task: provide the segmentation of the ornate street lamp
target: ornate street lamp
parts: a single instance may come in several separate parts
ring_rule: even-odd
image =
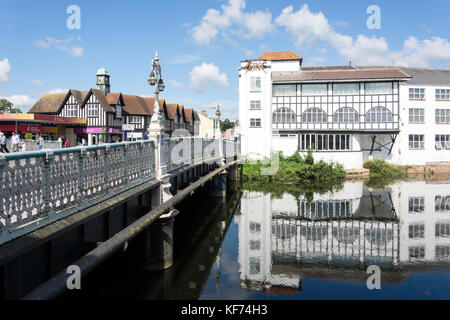
[[[151,69],[152,67],[151,73],[149,77],[148,82],[150,86],[155,86],[155,99],[153,115],[151,121],[150,127],[150,131],[162,130],[161,123],[163,118],[160,116],[159,95],[160,92],[164,91],[165,87],[162,77],[161,67],[159,63],[158,53],[156,51],[155,57],[152,61]]]

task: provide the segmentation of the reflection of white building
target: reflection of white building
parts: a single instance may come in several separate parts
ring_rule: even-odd
[[[271,199],[270,194],[245,191],[241,200],[242,214],[237,217],[239,225],[239,258],[242,286],[250,289],[270,290],[271,288],[300,289],[300,280],[303,275],[322,277],[326,276],[342,278],[345,272],[351,272],[346,276],[350,280],[355,273],[359,273],[363,279],[366,268],[370,265],[377,265],[392,273],[394,279],[402,278],[397,273],[404,265],[421,260],[431,262],[450,262],[450,185],[434,185],[423,182],[413,183],[404,182],[383,191],[368,191],[360,182],[346,183],[343,190],[334,194],[314,195],[313,199],[297,199],[289,194],[284,194],[281,199]]]

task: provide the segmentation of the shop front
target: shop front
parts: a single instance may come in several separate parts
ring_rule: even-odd
[[[77,146],[79,142],[81,144],[82,139],[86,140],[89,146],[107,143],[111,143],[123,141],[122,140],[123,131],[118,128],[91,127],[89,128],[75,128],[74,132],[76,137]]]
[[[17,132],[20,136],[21,139],[30,140],[37,140],[38,137],[41,136],[46,140],[50,140],[55,141],[57,140],[58,129],[56,125],[52,124],[26,123],[27,122],[0,122],[0,131],[6,134],[7,137],[11,136],[13,132]]]

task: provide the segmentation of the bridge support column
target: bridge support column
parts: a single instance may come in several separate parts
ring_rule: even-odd
[[[228,172],[224,171],[212,178],[211,191],[211,196],[217,198],[225,198],[226,196],[227,182],[227,173]]]
[[[158,271],[165,270],[173,266],[173,221],[178,212],[176,209],[165,215],[150,225],[150,227],[145,231],[144,244],[144,256],[140,268],[149,271]]]
[[[227,178],[227,186],[229,191],[232,192],[236,192],[238,189],[238,171],[237,166],[234,166],[230,168],[229,171]]]

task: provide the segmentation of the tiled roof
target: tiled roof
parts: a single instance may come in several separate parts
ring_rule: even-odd
[[[184,109],[186,122],[190,122],[191,121],[193,116],[193,111],[195,111],[191,108],[186,108]]]
[[[150,111],[149,107],[146,105],[146,101],[142,98],[135,95],[130,95],[122,94],[123,97],[125,105],[123,109],[129,114],[134,115],[149,115]]]
[[[166,106],[168,118],[172,120],[174,120],[177,112],[178,106],[179,108],[178,104],[167,104]]]
[[[115,105],[119,104],[121,95],[121,93],[108,93],[106,97],[109,104],[111,105]]]
[[[44,114],[51,113],[56,113],[65,99],[67,95],[67,93],[63,93],[59,94],[48,94],[41,97],[28,112],[29,113],[40,113]]]
[[[267,52],[260,56],[257,60],[267,60],[274,61],[293,60],[302,60],[302,57],[291,51],[285,51],[281,52]]]
[[[408,79],[412,77],[398,68],[377,68],[375,69],[363,69],[341,70],[306,71],[292,72],[276,72],[272,73],[272,81],[277,82],[302,81],[311,82],[315,81],[340,80],[353,80],[386,79]]]

